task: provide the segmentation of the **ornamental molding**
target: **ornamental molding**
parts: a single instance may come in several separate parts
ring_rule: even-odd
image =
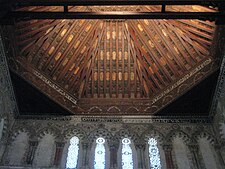
[[[121,123],[125,124],[127,123],[142,124],[147,123],[145,124],[158,123],[204,123],[202,124],[212,123],[212,117],[204,116],[188,116],[184,117],[180,116],[172,116],[174,117],[166,116],[84,116],[76,117],[72,116],[60,117],[54,117],[50,116],[46,117],[42,116],[20,116],[20,119],[27,120],[37,120],[54,121],[58,121],[67,122],[65,121],[76,123]]]

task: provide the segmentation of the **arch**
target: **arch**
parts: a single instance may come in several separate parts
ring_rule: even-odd
[[[117,159],[119,166],[122,164],[121,151],[122,153],[122,140],[125,138],[129,138],[131,141],[130,148],[131,146],[132,152],[133,162],[134,168],[137,168],[137,163],[138,165],[137,158],[137,154],[136,149],[134,143],[138,143],[140,139],[139,135],[129,128],[129,126],[125,125],[124,124],[123,129],[122,129],[117,132],[116,131],[114,138],[115,136],[116,140],[120,140],[119,145],[118,153],[117,155]]]
[[[52,165],[53,163],[55,152],[56,147],[55,142],[55,136],[53,134],[49,133],[42,133],[45,135],[41,135],[41,137],[39,139],[39,143],[36,150],[34,160],[33,162],[34,166],[43,167],[48,167]],[[46,158],[43,158],[44,157]]]
[[[94,157],[94,169],[105,169],[106,167],[106,155],[105,140],[103,137],[100,137],[96,139],[96,143]]]
[[[138,134],[134,131],[130,131],[130,130],[129,126],[123,126],[123,128],[117,132],[115,134],[114,138],[117,138],[115,139],[120,140],[124,138],[125,137],[129,138],[133,141],[131,142],[135,142],[139,140],[139,138]]]
[[[97,138],[102,137],[107,140],[111,140],[113,137],[112,133],[106,129],[105,130],[104,126],[102,126],[94,130],[90,131],[90,135],[88,137],[89,140],[95,141]]]
[[[95,164],[95,154],[96,148],[98,145],[96,141],[98,140],[96,139],[103,138],[104,140],[105,157],[105,168],[109,168],[110,162],[110,158],[109,141],[110,143],[113,139],[114,141],[113,136],[111,132],[104,128],[104,125],[100,124],[98,128],[90,132],[90,134],[87,139],[92,143],[89,162],[90,166],[93,166],[94,162]],[[94,166],[94,168],[97,169],[97,166]],[[102,146],[98,148],[103,148]]]
[[[29,140],[33,132],[34,133],[36,132],[31,128],[28,126],[24,126],[26,125],[22,126],[14,126],[13,132],[11,136],[11,141],[13,142],[20,133],[27,133],[27,134],[29,138]]]
[[[190,152],[187,146],[188,145],[184,143],[187,142],[186,136],[185,138],[183,134],[178,134],[174,136],[172,142],[173,147],[173,151],[175,158],[176,164],[178,168],[187,169],[191,169],[195,167],[193,165],[191,159],[189,159],[190,155]]]
[[[176,136],[177,137],[178,137],[182,139],[182,140],[186,145],[192,142],[191,138],[188,134],[183,131],[179,129],[175,129],[173,130],[167,134],[165,138],[165,142],[173,143],[172,142]]]
[[[197,140],[196,141],[197,143],[199,139],[202,138],[207,138],[207,141],[208,139],[210,143],[214,145],[215,143],[215,138],[212,134],[207,131],[204,130],[206,129],[204,129],[196,131],[193,135],[193,139]]]
[[[134,168],[137,168],[138,163],[137,160],[137,154],[136,149],[134,143],[138,143],[140,139],[140,138],[137,133],[136,134],[133,130],[131,131],[132,130],[128,127],[130,126],[125,125],[124,124],[123,129],[122,129],[115,133],[114,139],[115,138],[118,142],[119,140],[119,146],[117,156],[117,161],[119,166],[121,166],[122,162],[122,141],[125,137],[126,138],[130,139],[131,142],[130,147],[132,149],[132,153],[133,163]]]
[[[204,74],[200,72],[201,73],[197,73],[194,77],[194,83],[198,82],[204,75]]]
[[[96,112],[97,113],[102,112],[102,109],[97,106],[95,106],[91,107],[88,111],[88,112],[92,112],[92,113]]]
[[[54,127],[50,126],[52,127],[48,127],[42,128],[41,129],[37,131],[37,136],[40,140],[41,139],[47,134],[54,136],[56,139],[60,134],[61,132],[58,128]]]
[[[149,126],[151,127],[147,127],[149,128],[147,129],[142,133],[141,138],[142,139],[147,143],[149,138],[154,137],[152,138],[156,138],[159,145],[163,144],[164,139],[165,141],[165,137],[160,131],[156,130],[153,126]]]
[[[161,169],[161,167],[160,152],[157,144],[157,140],[154,138],[149,138],[148,143],[149,147],[148,151],[149,149],[149,154],[150,168],[153,169]]]
[[[64,144],[61,160],[61,165],[60,163],[61,168],[65,168],[66,166],[68,154],[69,148],[71,144],[70,142],[73,137],[77,137],[79,139],[78,150],[78,157],[77,155],[78,160],[77,167],[79,168],[81,164],[78,162],[82,161],[80,159],[82,156],[82,148],[81,143],[84,138],[85,137],[80,138],[79,134],[76,132],[74,132],[73,136],[71,132],[68,132],[68,136],[67,134],[66,137],[63,141],[65,142],[65,146]]]
[[[194,133],[194,136],[198,143],[201,156],[202,156],[202,159],[205,165],[205,168],[208,169],[215,168],[213,169],[217,169],[220,167],[218,166],[219,162],[217,160],[217,155],[214,148],[215,140],[213,135],[208,132],[204,130],[200,131],[196,131],[198,132]]]
[[[121,142],[122,142],[121,157],[121,161],[122,169],[134,169],[134,165],[133,152],[131,146],[131,140],[128,138],[123,138]]]
[[[77,166],[78,161],[79,147],[79,138],[76,136],[72,137],[70,140],[70,144],[68,148],[67,158],[66,163],[66,169],[70,169],[78,167]]]
[[[116,113],[118,113],[122,111],[116,106],[112,106],[108,108],[107,111],[107,112]]]
[[[24,157],[26,153],[27,147],[28,149],[28,144],[29,136],[27,132],[22,132],[18,133],[12,141],[10,145],[8,156],[9,164],[15,166],[21,166],[24,162]]]
[[[144,140],[146,148],[145,147],[145,152],[144,152],[146,159],[145,157],[146,164],[148,169],[149,167],[150,169],[150,163],[151,163],[149,158],[146,157],[149,157],[150,155],[149,149],[150,147],[148,143],[150,138],[154,138],[157,142],[157,147],[159,152],[161,165],[162,168],[166,168],[166,161],[164,152],[163,147],[163,145],[162,147],[165,138],[163,134],[159,131],[154,128],[153,126],[149,126],[148,129],[145,130],[142,134],[141,139]]]
[[[76,136],[80,139],[78,140],[82,140],[87,137],[87,135],[85,131],[80,127],[72,125],[70,126],[68,126],[66,130],[63,132],[62,137],[64,138],[61,138],[65,141],[71,140],[70,139],[74,136]]]
[[[128,108],[124,111],[126,112],[133,113],[138,113],[140,110],[136,107],[132,106]]]
[[[189,85],[187,84],[183,84],[178,87],[177,92],[178,94],[188,89]]]

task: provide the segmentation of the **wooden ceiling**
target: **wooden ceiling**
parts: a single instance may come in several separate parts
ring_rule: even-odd
[[[155,114],[159,110],[183,94],[210,74],[219,68],[216,59],[211,53],[215,28],[214,22],[195,20],[79,20],[33,20],[16,22],[15,26],[9,29],[10,36],[14,38],[12,42],[16,48],[15,55],[10,58],[10,68],[55,101],[73,113],[79,115],[83,114],[90,115],[138,115]],[[155,11],[162,10],[159,6],[122,6],[120,7],[70,7],[70,10],[93,11]],[[58,7],[27,7],[18,10],[47,11],[55,11],[62,10]],[[186,6],[185,11],[214,11],[214,9],[200,6]],[[182,11],[184,8],[180,6],[168,6],[166,10],[177,11]]]

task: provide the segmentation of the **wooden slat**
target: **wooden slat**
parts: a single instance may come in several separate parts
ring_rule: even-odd
[[[112,48],[113,44],[111,43],[113,43],[112,32],[112,21],[108,22],[110,23],[109,27],[110,33],[110,39],[109,44],[110,42],[110,48],[109,52],[110,50],[109,54],[110,52],[109,58],[110,56],[109,60],[110,58],[110,86],[109,87],[110,97],[112,97],[112,79],[113,73],[112,68],[113,70],[112,65]]]
[[[143,23],[142,25],[145,29],[148,36],[153,43],[154,41],[154,44],[156,48],[156,50],[160,53],[161,57],[165,58],[166,62],[168,65],[168,66],[174,74],[176,74],[176,70],[171,61],[168,57],[166,53],[160,43],[156,40],[155,39],[152,35],[152,32],[148,31],[149,28]],[[166,84],[167,82],[163,80],[163,79],[159,73],[158,70],[154,70],[154,66],[153,69],[156,73],[157,77]],[[172,81],[171,80],[170,76],[165,76],[165,77],[168,81]],[[153,55],[156,56],[156,53],[154,52],[155,51],[148,48],[151,52],[152,50]],[[146,46],[148,46],[146,40],[145,42]],[[143,38],[145,37],[141,35],[142,39]],[[141,23],[140,21],[139,23]]]
[[[131,49],[130,45],[131,45],[130,39],[130,35],[129,34],[125,37],[128,37],[126,39],[128,43],[128,65],[127,63],[128,69],[128,86],[129,98],[131,95],[131,83],[130,85],[131,81],[130,76],[131,75],[130,68],[131,70],[130,65],[131,65],[130,56],[131,58],[130,53],[130,47]],[[126,29],[129,29],[125,27],[125,30],[129,31]]]
[[[119,89],[119,69],[118,71],[119,67],[119,23],[121,22],[116,22],[116,31],[115,29],[116,33],[116,75],[117,73],[116,80],[116,96],[118,99]]]
[[[80,74],[83,70],[84,72],[87,71],[83,69],[85,69],[85,67],[90,59],[90,57],[94,54],[97,56],[95,57],[99,57],[98,55],[100,54],[96,52],[98,51],[97,49],[94,51],[97,51],[93,53],[92,50],[93,52],[93,46],[90,46],[89,51],[86,56],[85,54],[84,56],[85,56],[83,60],[84,60],[84,63],[83,64],[77,63],[72,71],[71,71],[69,76],[68,77],[68,78],[72,78],[73,77],[73,79],[69,86],[74,88],[78,88],[80,86],[75,84],[75,83],[78,78],[80,78]],[[79,66],[80,68],[77,73],[75,77],[74,77],[72,76],[74,71],[77,69],[75,68]],[[98,34],[97,35],[97,31],[92,38],[91,37],[92,41],[94,41]]]
[[[174,55],[174,59],[177,64],[182,71],[183,69],[183,73],[184,72],[187,70],[184,65],[184,64],[180,59],[178,55],[174,49],[170,41],[165,40],[162,42],[166,42],[164,44],[167,49],[172,55],[173,57]],[[159,30],[155,25],[155,24],[158,25],[159,25],[163,22],[154,21],[153,19],[152,23],[153,21],[152,27],[157,33],[158,31],[158,34],[163,40],[164,36],[163,34],[162,31]]]
[[[73,88],[72,90],[74,91],[79,88],[79,82],[75,84],[76,80],[80,77],[79,75],[81,71],[85,71],[85,66],[90,59],[91,55],[93,60],[93,61],[91,70],[89,71],[92,71],[92,75],[94,72],[94,66],[96,65],[94,65],[96,57],[98,57],[99,60],[100,51],[99,53],[99,48],[94,49],[92,45],[89,51],[89,55],[88,53],[84,59],[85,61],[81,66],[80,64],[80,68],[77,74],[73,79],[70,85],[71,88]],[[96,31],[94,37],[93,35],[92,41],[94,41],[97,37],[98,39],[98,43],[100,43],[100,38],[101,40],[103,36],[102,36],[104,32],[104,28],[103,30],[102,28],[100,34],[99,31]],[[92,77],[94,81],[94,76],[93,74]],[[92,80],[92,85],[94,85],[94,83]],[[99,76],[98,74],[98,79],[100,79]],[[84,90],[86,88],[85,86]],[[81,78],[82,79],[83,75]],[[87,80],[89,80],[88,78]],[[93,87],[92,89],[94,89]],[[93,92],[92,94],[94,94]],[[99,35],[101,36],[98,36]],[[91,51],[93,52],[90,52]],[[98,70],[99,72],[99,69]]]
[[[134,34],[133,39],[135,39],[135,43],[137,46],[141,51],[145,57],[146,61],[147,59],[148,64],[152,66],[155,63],[158,69],[163,70],[161,71],[165,73],[165,77],[168,79],[172,80],[172,79],[169,73],[164,66],[161,66],[161,65],[156,57],[157,56],[155,52],[153,51],[155,50],[150,50],[147,48],[148,51],[150,55],[149,57],[148,55],[142,48],[136,38]],[[135,27],[133,24],[133,23],[130,22],[130,26],[132,26],[136,31],[139,37],[141,37],[142,42],[147,46],[148,46],[148,45],[144,38]],[[177,72],[173,69],[171,67],[171,69],[176,76],[177,74]],[[149,59],[151,57],[153,59],[154,63]],[[154,66],[153,69],[157,74],[157,70],[154,69]],[[132,31],[131,29],[130,32]]]
[[[52,48],[50,47],[55,46],[55,49],[51,55],[54,56],[64,42],[67,37],[68,39],[67,35],[68,36],[70,31],[73,27],[72,26],[69,28],[68,29],[68,25],[65,24],[61,30],[57,35],[57,37],[53,40],[49,46],[43,54],[43,57],[41,58],[46,58],[44,57],[48,56],[48,51]],[[50,61],[55,58],[51,57],[48,57],[47,60],[43,59],[41,61],[43,65],[43,70],[45,71],[48,67],[50,65]],[[59,43],[56,42],[57,39],[61,37],[60,36],[62,32],[66,27],[68,30],[64,36],[60,39]],[[75,26],[74,22],[73,25]]]
[[[142,58],[141,54],[143,51],[139,48],[141,48],[138,43],[136,39],[135,35],[132,30],[128,31],[130,32],[131,36],[134,40],[134,42],[136,46],[137,49],[136,50],[137,59],[138,59],[140,63],[141,61],[141,66],[145,68],[141,71],[148,83],[148,80],[149,82],[148,76],[145,72],[147,71],[150,77],[154,79],[155,81],[155,83],[157,83],[156,80],[153,75],[148,69],[148,68],[144,62]],[[151,86],[153,91],[156,91],[155,87],[151,84],[149,85]]]
[[[107,22],[104,22],[104,26],[103,29],[105,29],[104,38],[104,52],[103,53],[104,57],[103,55],[104,59],[103,57],[104,63],[104,83],[103,81],[104,85],[104,93],[106,98],[107,85],[106,76],[107,63],[106,62],[107,48],[107,42],[106,44],[107,40]]]
[[[72,32],[73,30],[78,24],[78,22],[74,22],[70,27],[69,30],[67,27],[67,31],[66,33],[57,45],[57,46],[52,55],[54,57],[49,57],[49,64],[46,65],[46,70],[47,68],[51,63],[51,58],[53,63],[55,62],[54,68],[53,69],[50,74],[52,75],[50,76],[54,76],[55,72],[56,74],[57,69],[62,68],[61,65],[61,64],[63,61],[63,59],[65,59],[68,54],[69,56],[70,51],[73,47],[74,45],[75,39],[79,38],[79,37],[82,32],[80,32],[80,34],[78,34],[74,37],[69,45],[68,45],[63,53],[63,54],[65,57],[61,57],[56,61],[54,61],[55,55],[57,55],[58,52],[62,52],[59,50],[61,50],[63,46],[67,43],[67,40],[71,34],[71,30]],[[65,74],[65,70],[67,67],[65,66],[60,75],[59,76],[59,80],[62,80],[60,79],[62,74]],[[69,65],[70,63],[71,62],[69,60],[68,62],[69,64],[66,64]],[[85,27],[87,24],[86,22],[86,24]],[[84,31],[83,29],[82,31]]]
[[[77,60],[80,53],[80,50],[82,50],[83,45],[88,41],[91,34],[93,34],[93,31],[96,30],[92,27],[90,31],[89,31],[85,37],[80,43],[76,50],[75,51],[73,55],[69,60],[66,66],[65,65],[63,69],[61,64],[63,62],[63,58],[58,61],[56,65],[51,74],[54,74],[58,69],[62,69],[60,72],[59,77],[58,75],[58,80],[61,80],[65,75],[68,70],[72,65],[74,62],[75,64],[75,60]],[[81,29],[81,32],[77,33],[75,37],[72,40],[70,44],[66,49],[64,53],[65,55],[65,56],[69,54],[70,53],[72,48],[74,47],[74,43],[80,38],[85,30],[85,28],[88,24],[88,22],[86,23],[84,23]],[[70,72],[69,77],[73,74],[74,69],[80,64],[78,63],[77,62],[72,71],[71,69],[71,74]],[[91,39],[92,41],[94,40],[92,39]],[[79,59],[81,59],[80,57]]]

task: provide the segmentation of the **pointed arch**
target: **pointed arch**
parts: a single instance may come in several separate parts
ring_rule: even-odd
[[[23,164],[24,162],[24,157],[26,153],[27,147],[28,149],[28,144],[29,136],[27,132],[21,131],[23,132],[18,133],[14,139],[12,141],[9,148],[8,153],[8,157],[9,163],[10,165],[19,166]]]
[[[122,169],[132,169],[134,168],[133,161],[132,153],[131,144],[131,140],[128,138],[123,138],[122,141]]]
[[[105,169],[106,159],[106,155],[105,140],[103,137],[100,137],[96,139],[95,155],[94,160],[94,169]]]
[[[78,161],[79,145],[79,138],[76,136],[72,137],[70,140],[70,144],[68,150],[66,165],[66,169],[75,169],[77,166]]]
[[[94,162],[94,169],[102,169],[103,167],[103,165],[98,165],[104,161],[104,168],[109,168],[110,162],[110,158],[109,141],[115,140],[111,132],[107,129],[106,129],[104,124],[99,124],[98,128],[91,131],[90,130],[90,134],[87,139],[93,142],[90,154],[89,164],[92,165],[93,165]],[[102,159],[104,159],[103,161],[95,159],[98,158],[101,156],[99,153],[97,156],[98,150],[100,154],[101,153],[102,153]]]
[[[149,138],[148,143],[149,147],[148,151],[149,149],[149,153],[150,167],[152,169],[161,169],[160,153],[158,148],[157,141],[155,138]]]
[[[43,135],[39,135],[39,141],[35,154],[34,160],[33,162],[34,166],[43,167],[49,166],[53,164],[55,150],[56,148],[55,140],[56,136],[50,133],[45,133],[44,131]],[[47,150],[49,151],[46,151]],[[46,158],[43,158],[44,157]]]

